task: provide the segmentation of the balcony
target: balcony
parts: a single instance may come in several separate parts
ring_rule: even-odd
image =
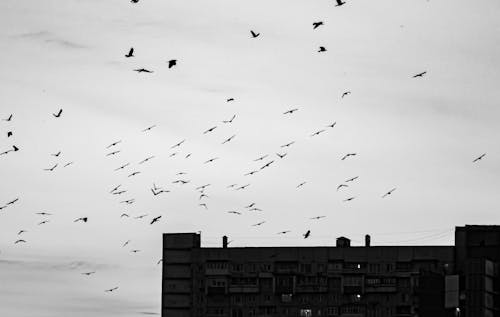
[[[259,293],[259,286],[257,285],[230,285],[229,288],[229,293]]]

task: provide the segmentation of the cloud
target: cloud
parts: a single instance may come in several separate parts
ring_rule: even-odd
[[[40,31],[36,32],[31,32],[23,33],[12,36],[13,38],[22,39],[26,39],[39,41],[45,43],[52,44],[63,47],[71,49],[81,49],[86,48],[86,46],[66,39],[62,37],[48,31]]]

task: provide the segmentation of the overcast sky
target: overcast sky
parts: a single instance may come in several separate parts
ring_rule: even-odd
[[[337,236],[346,235],[358,246],[369,232],[375,245],[453,244],[453,226],[468,224],[499,224],[500,153],[499,132],[500,2],[453,0],[347,0],[343,7],[335,7],[333,1],[275,0],[242,1],[226,0],[142,0],[135,5],[126,0],[67,0],[63,1],[6,0],[0,1],[0,117],[11,121],[0,121],[0,153],[17,146],[20,150],[0,156],[0,206],[20,198],[0,211],[0,316],[137,316],[159,312],[161,284],[161,233],[202,231],[202,246],[220,246],[221,235],[228,234],[232,246],[333,245]],[[171,192],[154,196],[150,190],[153,184]],[[195,188],[208,183],[203,199]],[[121,184],[122,195],[111,195],[110,190]],[[153,73],[134,73],[137,68],[151,69]],[[312,22],[321,21],[325,24],[313,31]],[[134,46],[134,58],[123,57]],[[177,59],[177,65],[168,69],[170,59]],[[88,217],[87,223],[73,221],[79,217]],[[120,288],[110,294],[103,291],[116,286]],[[180,179],[190,181],[184,185],[172,182]],[[51,115],[63,108],[60,119]],[[157,223],[150,225],[152,218],[162,215]],[[252,39],[250,29],[261,35]],[[260,210],[249,211],[251,202]],[[482,161],[471,162],[485,152]],[[123,141],[107,150],[109,143]],[[311,229],[310,239],[301,235]],[[426,71],[420,79],[411,76]],[[134,198],[134,204],[119,203]],[[340,160],[348,152],[356,155]],[[131,164],[119,171],[114,170],[127,163]],[[89,277],[80,273],[97,271]],[[114,149],[122,152],[107,157]],[[288,154],[281,160],[275,153]],[[52,172],[43,170],[58,164]],[[297,108],[291,115],[282,113]],[[290,230],[285,236],[275,233]],[[44,217],[36,212],[52,213]],[[392,194],[381,198],[394,187]],[[293,141],[288,148],[279,147]]]

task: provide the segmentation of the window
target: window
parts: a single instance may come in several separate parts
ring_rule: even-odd
[[[300,309],[300,317],[312,317],[312,310],[310,309]]]
[[[327,316],[338,316],[339,312],[338,307],[328,307],[327,310]]]
[[[281,301],[285,303],[291,302],[292,300],[292,294],[282,294],[281,297]]]
[[[311,273],[312,269],[312,265],[309,263],[301,263],[300,266],[300,272],[305,273]]]

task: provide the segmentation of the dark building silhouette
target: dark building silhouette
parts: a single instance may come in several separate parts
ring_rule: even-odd
[[[369,234],[365,236],[365,246],[351,246],[350,240],[345,237],[337,238],[336,247],[252,247],[228,248],[228,238],[224,235],[222,248],[201,248],[201,235],[193,233],[163,234],[162,317],[185,317],[189,316],[210,317],[290,316],[305,317],[388,317],[393,316],[448,317],[500,317],[499,279],[500,239],[500,226],[467,226],[456,228],[456,246],[371,246]]]

